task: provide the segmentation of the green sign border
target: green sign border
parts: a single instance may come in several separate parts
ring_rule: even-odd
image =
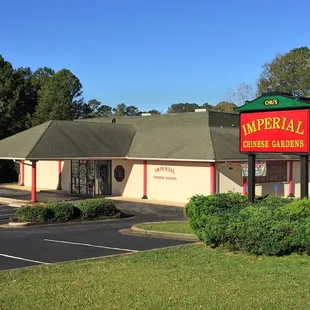
[[[310,108],[310,98],[304,97],[294,97],[290,94],[284,93],[267,93],[251,101],[246,101],[244,105],[236,109],[238,113],[239,112],[250,112],[261,111],[282,110],[293,109]]]

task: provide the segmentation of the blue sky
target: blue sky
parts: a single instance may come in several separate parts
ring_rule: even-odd
[[[47,66],[57,70],[64,68],[71,70],[80,80],[83,85],[83,94],[86,100],[94,98],[108,105],[115,106],[119,103],[138,106],[142,111],[155,108],[163,112],[173,103],[182,102],[208,103],[215,104],[228,98],[231,89],[235,88],[237,84],[244,82],[254,85],[262,69],[262,64],[273,59],[276,53],[285,53],[294,47],[306,46],[310,47],[310,15],[310,0],[283,1],[273,0],[250,1],[208,0],[57,0],[50,1],[40,0],[2,0],[0,24],[1,29],[0,54],[15,67],[29,66],[34,70],[40,67]]]

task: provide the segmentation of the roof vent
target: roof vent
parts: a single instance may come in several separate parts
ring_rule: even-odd
[[[142,113],[141,116],[151,116],[151,113]]]
[[[206,112],[206,109],[204,108],[200,108],[202,109],[195,109],[195,112]]]
[[[112,124],[115,124],[116,123],[116,119],[114,117],[112,120]]]

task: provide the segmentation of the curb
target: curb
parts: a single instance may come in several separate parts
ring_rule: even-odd
[[[12,207],[19,208],[23,205],[21,204],[14,203],[10,203],[6,205],[10,207]]]
[[[130,228],[130,232],[133,234],[140,235],[156,237],[166,238],[182,240],[191,241],[199,241],[198,237],[196,235],[192,234],[179,233],[165,232],[155,231],[151,230],[147,230],[140,228],[135,225]],[[167,223],[165,222],[146,222],[144,223],[139,223],[142,224],[148,224],[163,223]]]
[[[13,223],[15,222],[10,222],[9,221],[8,226],[16,227],[20,227],[27,226],[35,225],[34,223],[26,222],[22,222],[18,223],[20,222]]]
[[[53,227],[68,225],[82,224],[95,223],[99,223],[111,221],[125,220],[129,220],[133,218],[135,216],[128,216],[130,217],[120,218],[113,218],[86,220],[75,221],[75,220],[70,221],[66,222],[51,222],[46,223],[38,222],[9,222],[6,224],[0,224],[0,228],[12,228],[17,227],[15,228],[29,226],[46,227],[50,227],[55,226]]]

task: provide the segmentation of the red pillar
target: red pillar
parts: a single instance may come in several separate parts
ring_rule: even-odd
[[[211,195],[215,193],[216,192],[215,185],[216,181],[215,183],[216,178],[215,171],[215,163],[211,163],[210,168],[210,193]]]
[[[62,190],[61,177],[62,179],[62,162],[60,159],[58,162],[58,183],[57,190]]]
[[[289,162],[289,195],[287,196],[291,197],[294,197],[293,186],[293,161],[289,161],[288,164]]]
[[[246,191],[247,183],[247,178],[245,177],[243,177],[243,195],[247,195],[247,189]]]
[[[33,203],[37,201],[36,198],[36,161],[32,161],[32,180],[31,197],[31,202]]]
[[[143,195],[142,199],[148,199],[147,194],[147,161],[145,160],[143,164]]]
[[[25,174],[24,169],[24,161],[23,159],[20,163],[20,186],[24,186],[24,172]]]

